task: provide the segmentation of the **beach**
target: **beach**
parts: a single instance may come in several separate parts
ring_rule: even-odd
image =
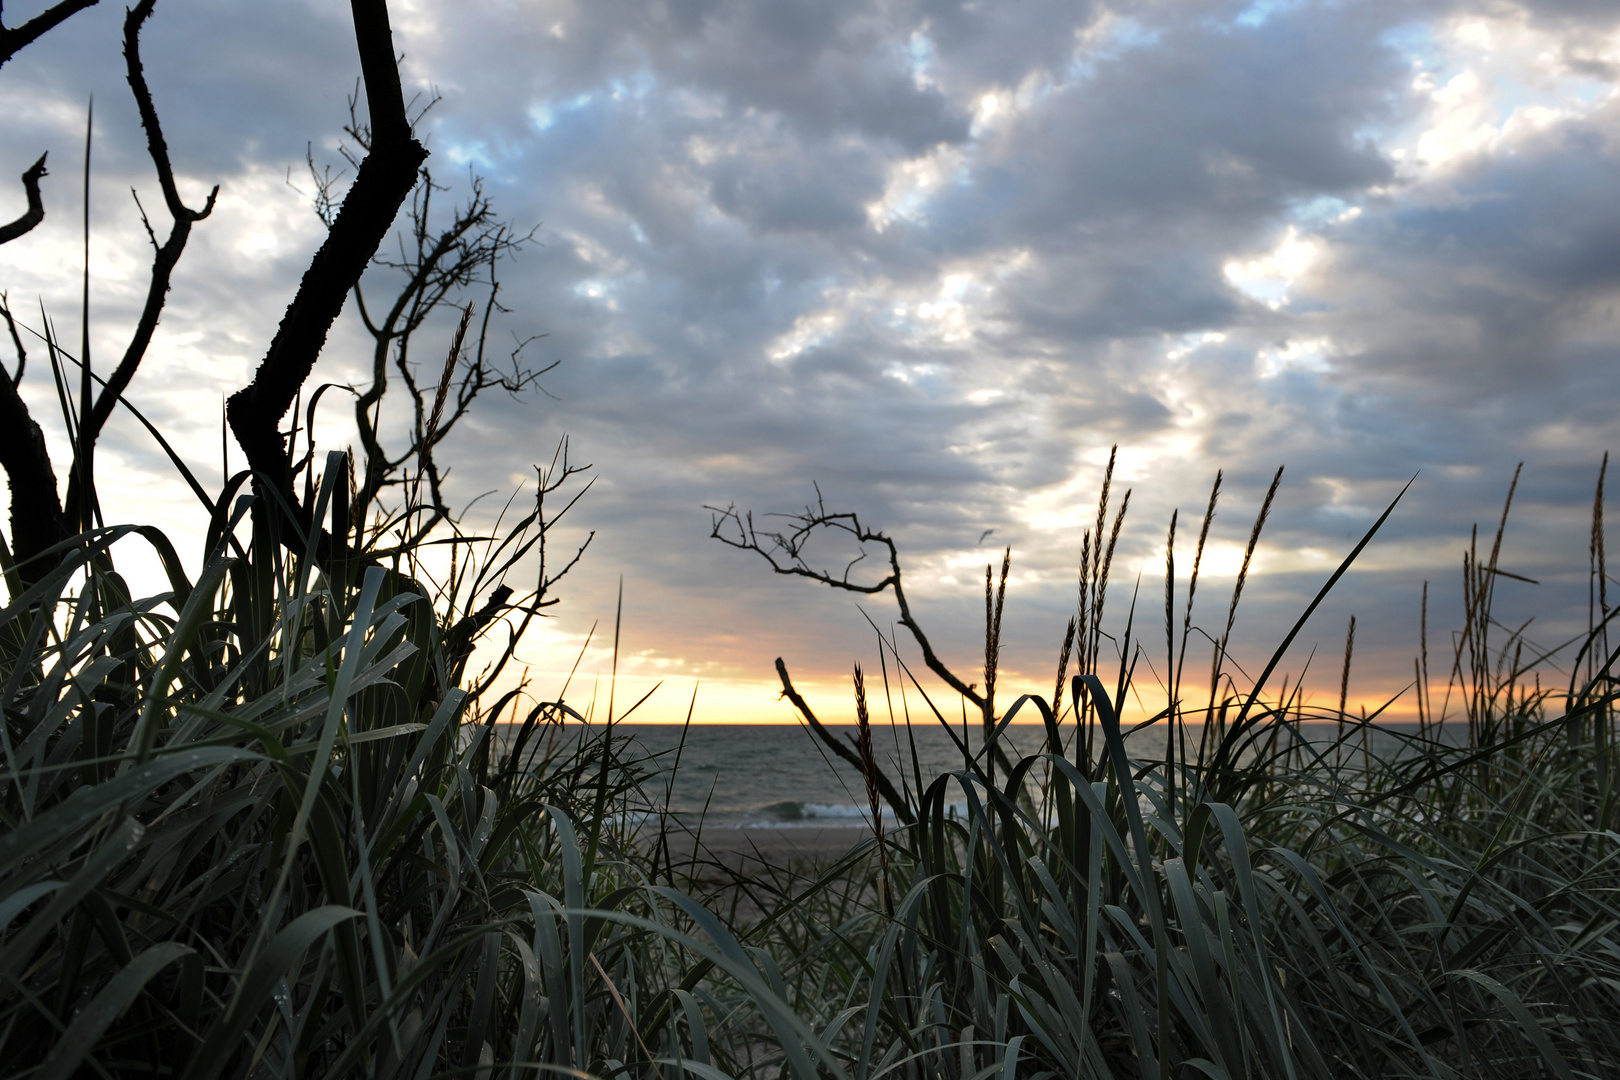
[[[669,839],[675,879],[686,891],[737,924],[747,924],[780,907],[786,898],[800,894],[850,851],[873,836],[869,828],[840,825],[827,827],[813,826],[706,829],[699,838],[686,834],[672,834]],[[858,866],[839,876],[843,884],[864,876]],[[869,847],[867,858],[876,862]]]
[[[869,827],[834,826],[760,827],[708,829],[698,838],[684,836],[671,838],[671,846],[677,857],[692,855],[694,846],[700,845],[700,858],[721,863],[734,869],[745,870],[750,866],[795,867],[825,866],[842,857],[857,845],[873,837]]]

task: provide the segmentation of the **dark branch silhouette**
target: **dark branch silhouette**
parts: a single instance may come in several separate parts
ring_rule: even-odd
[[[4,320],[18,360],[16,372],[9,379],[14,385],[20,384],[26,369],[27,353],[18,330],[14,316],[9,307],[7,294],[0,291],[0,319]]]
[[[193,224],[211,213],[218,191],[216,186],[200,212],[185,207],[178,193],[169,156],[139,57],[139,33],[155,7],[155,0],[143,0],[125,16],[124,47],[130,85],[148,137],[148,146],[174,225],[166,242],[159,245],[143,210],[142,218],[156,250],[146,302],[127,349],[94,402],[82,402],[78,429],[73,435],[75,454],[65,501],[58,498],[56,477],[42,432],[16,390],[27,360],[10,310],[3,314],[19,356],[16,377],[0,380],[0,454],[12,493],[12,544],[24,581],[31,581],[50,567],[31,560],[75,531],[90,525],[94,483],[90,465],[97,440],[123,390],[127,389],[150,345],[177,264]],[[22,178],[29,198],[28,214],[0,230],[0,241],[13,239],[39,224],[44,214],[38,181],[46,174],[44,155]],[[5,38],[13,52],[88,4],[60,4]],[[51,342],[53,359],[75,360]],[[83,387],[92,385],[87,371]]]
[[[837,589],[872,596],[892,588],[900,615],[899,624],[906,628],[918,646],[928,669],[964,698],[981,714],[990,749],[991,776],[996,765],[1010,773],[1012,765],[999,741],[995,739],[994,684],[999,639],[1000,603],[987,608],[987,625],[984,692],[957,676],[938,656],[925,632],[915,619],[906,596],[896,543],[884,533],[864,527],[856,513],[829,511],[817,485],[817,503],[798,514],[776,515],[790,523],[784,532],[759,531],[750,512],[740,512],[732,504],[723,509],[711,506],[711,536],[730,546],[759,554],[777,574],[806,578]],[[837,572],[811,564],[806,551],[817,536],[829,534],[853,541],[863,549]],[[864,583],[850,578],[855,567],[866,559],[864,544],[880,544],[887,555],[888,573],[875,582]],[[828,738],[792,688],[782,661],[778,658],[777,669],[786,693],[826,742]],[[899,808],[891,785],[884,787],[884,797]],[[1004,560],[1002,575],[1002,599],[1010,563]],[[991,602],[987,577],[987,606]]]
[[[920,649],[927,667],[981,711],[986,702],[975,686],[960,679],[939,658],[922,628],[914,619],[904,589],[897,549],[893,540],[881,532],[866,528],[855,513],[828,511],[817,488],[817,503],[798,514],[782,515],[791,525],[783,532],[760,531],[755,527],[752,512],[739,512],[734,505],[724,508],[712,507],[711,536],[732,547],[756,552],[779,574],[806,578],[839,589],[872,596],[892,587],[900,615],[899,624],[908,630]],[[851,570],[866,557],[864,551],[839,572],[816,568],[806,559],[806,549],[816,535],[826,533],[842,534],[860,544],[879,543],[887,553],[889,572],[875,583],[865,584],[850,579]]]
[[[587,537],[559,569],[547,563],[550,532],[584,491],[576,492],[557,513],[546,502],[587,468],[570,464],[565,439],[549,468],[538,468],[535,508],[499,539],[469,535],[447,501],[435,452],[486,390],[501,389],[514,396],[534,387],[555,364],[536,369],[523,363],[522,352],[535,338],[517,339],[507,365],[493,361],[489,338],[492,316],[507,311],[499,304],[498,264],[533,238],[497,218],[480,178],[472,174],[470,198],[443,214],[445,188],[421,168],[391,254],[374,254],[368,274],[354,285],[355,312],[373,340],[370,380],[351,387],[359,445],[352,459],[349,523],[355,551],[367,560],[413,562],[412,575],[429,575],[413,560],[424,546],[444,544],[454,548],[449,575],[433,581],[433,593],[452,622],[447,631],[447,675],[459,682],[479,640],[504,625],[511,637],[471,682],[475,688],[487,687],[511,659],[515,642],[543,609],[557,603],[551,588],[577,563],[591,538]],[[305,157],[312,189],[303,192],[329,231],[353,193],[338,190],[347,172],[318,166],[311,151]],[[296,448],[298,422],[312,441],[317,404],[328,385],[307,396],[287,453],[294,487],[302,480],[306,507],[313,487],[313,441]],[[423,366],[413,345],[437,310],[460,307],[460,319],[442,363]],[[377,133],[361,114],[359,88],[349,99],[348,139],[337,148],[349,168],[358,170],[375,147]],[[537,559],[540,572],[530,587],[514,589],[507,581],[521,559]],[[424,105],[407,103],[412,127],[440,100],[435,92]],[[482,293],[483,311],[474,330],[473,292]],[[403,438],[391,444],[388,433],[403,428]]]
[[[11,495],[10,515],[13,552],[19,560],[27,560],[61,540],[65,534],[56,480],[42,430],[31,416],[17,389],[25,369],[26,355],[9,308],[0,297],[0,307],[19,358],[15,377],[0,378],[0,465],[6,472]],[[21,176],[28,204],[23,215],[0,227],[0,244],[16,240],[38,226],[45,217],[39,181],[47,174],[45,153]],[[87,3],[61,4],[14,31],[0,27],[0,64],[29,42],[93,0]],[[31,580],[32,567],[23,567],[25,581]],[[60,12],[52,21],[48,21],[53,12]]]
[[[7,28],[0,24],[0,66],[4,65],[16,53],[76,13],[96,4],[99,0],[63,0],[16,28]]]
[[[40,180],[48,174],[46,167],[46,154],[42,154],[38,160],[21,175],[27,201],[27,210],[15,220],[0,226],[0,245],[20,237],[39,225],[44,220],[44,208],[40,188]]]
[[[9,378],[0,378],[0,464],[6,471],[10,492],[10,513],[12,548],[24,583],[31,583],[48,569],[44,564],[27,562],[66,537],[56,479],[43,433],[19,395],[16,382]]]
[[[145,303],[128,346],[91,408],[77,441],[86,450],[92,450],[124,390],[129,386],[150,345],[170,289],[173,272],[182,255],[193,225],[211,215],[219,192],[217,185],[210,191],[201,210],[186,208],[178,192],[166,143],[140,58],[139,35],[157,0],[144,0],[125,14],[124,42],[127,76],[147,138],[149,154],[153,162],[172,223],[168,238],[160,245],[143,208],[140,215],[155,252]],[[83,528],[89,525],[89,506],[82,493],[82,470],[77,467],[71,471],[64,506],[68,519]]]
[[[404,276],[392,303],[373,318],[360,283],[355,288],[356,307],[374,341],[371,385],[360,392],[353,409],[364,457],[355,504],[357,519],[389,488],[403,483],[402,469],[414,460],[427,486],[424,517],[414,526],[420,534],[451,515],[442,492],[442,475],[432,453],[468,413],[475,399],[485,390],[498,389],[515,396],[536,386],[540,377],[554,367],[530,368],[520,358],[529,340],[519,340],[504,371],[490,361],[488,336],[491,317],[500,310],[497,263],[525,245],[532,237],[497,219],[476,175],[468,202],[455,209],[448,225],[436,230],[431,221],[434,195],[442,190],[426,169],[412,201],[398,256],[376,259],[376,264]],[[410,363],[410,338],[455,293],[471,288],[487,289],[479,329],[466,354],[442,370],[438,396],[419,383]],[[390,454],[380,436],[383,400],[394,380],[405,389],[412,414],[409,443]],[[438,422],[433,421],[435,404],[440,407]]]
[[[292,532],[307,533],[313,524],[292,491],[290,457],[279,426],[308,378],[343,305],[383,241],[417,179],[417,171],[429,155],[413,136],[406,113],[386,7],[384,0],[350,0],[370,118],[370,145],[326,238],[311,263],[252,381],[227,401],[228,421],[254,472],[256,487],[266,496],[268,484],[297,517],[294,530],[281,530],[286,543],[293,543]],[[276,500],[267,496],[258,505],[275,506]]]
[[[779,656],[774,663],[783,688],[783,694],[796,708],[822,743],[840,758],[866,776],[870,766],[870,774],[884,800],[893,810],[898,820],[907,825],[914,824],[915,818],[905,798],[874,762],[864,762],[858,748],[852,748],[837,739],[819,720],[793,685],[783,660]]]
[[[506,366],[493,361],[489,335],[493,315],[507,311],[499,302],[498,264],[528,244],[534,236],[498,219],[481,177],[470,173],[470,197],[443,216],[441,195],[449,190],[424,167],[407,207],[407,219],[395,237],[396,254],[375,256],[372,271],[354,286],[355,310],[373,341],[370,383],[351,387],[358,444],[356,488],[351,507],[354,524],[362,527],[375,512],[387,521],[396,507],[383,506],[383,496],[392,489],[410,487],[420,495],[419,512],[408,527],[420,539],[440,523],[454,518],[443,492],[443,475],[433,452],[450,435],[483,392],[496,388],[514,396],[538,387],[538,380],[557,365],[530,367],[521,356],[535,338],[517,339]],[[467,294],[477,291],[484,296],[478,328],[464,351],[465,325],[434,383],[422,381],[412,347],[417,335],[440,308],[459,307],[465,324],[475,306]],[[341,200],[338,187],[346,172],[318,167],[311,152],[305,156],[312,189],[306,192],[318,217],[330,229]],[[358,91],[349,100],[348,139],[338,150],[350,166],[356,166],[373,142],[372,128],[358,116]],[[397,402],[409,411],[407,439],[397,447],[386,446],[384,428],[397,426],[398,418],[385,416],[385,408]],[[413,125],[440,100],[435,92],[413,119]],[[386,300],[379,305],[375,295],[387,288]],[[295,476],[309,458],[294,463]]]

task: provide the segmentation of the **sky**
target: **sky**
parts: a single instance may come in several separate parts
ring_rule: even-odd
[[[1225,474],[1192,622],[1218,634],[1254,517],[1277,466],[1286,468],[1239,607],[1232,657],[1252,674],[1337,564],[1408,481],[1417,478],[1377,539],[1306,626],[1280,670],[1307,674],[1309,701],[1336,706],[1348,618],[1358,618],[1349,700],[1375,709],[1411,681],[1423,581],[1430,581],[1431,696],[1440,700],[1461,605],[1461,558],[1474,523],[1493,534],[1516,464],[1525,463],[1504,540],[1501,584],[1498,618],[1549,645],[1586,627],[1591,502],[1603,453],[1620,445],[1620,9],[1603,2],[912,0],[493,0],[459,3],[390,4],[407,94],[442,96],[419,124],[436,178],[462,199],[476,173],[502,216],[534,239],[503,266],[499,340],[535,339],[524,355],[550,370],[539,393],[487,397],[441,457],[479,524],[567,437],[596,482],[556,535],[559,548],[596,535],[548,620],[520,646],[536,694],[574,699],[606,698],[622,580],[618,708],[663,681],[636,719],[790,722],[771,664],[781,655],[826,720],[849,719],[849,664],[878,665],[874,631],[894,621],[894,603],[775,576],[760,558],[711,539],[711,507],[792,513],[819,497],[896,540],[919,623],[965,681],[981,680],[984,565],[1013,549],[999,692],[1048,691],[1105,462],[1118,445],[1115,496],[1132,491],[1111,577],[1106,629],[1120,637],[1136,590],[1144,709],[1162,669],[1165,530],[1177,511],[1177,622],[1199,521],[1217,468]],[[194,206],[218,183],[218,209],[194,230],[153,348],[129,395],[203,476],[221,475],[220,400],[249,379],[323,231],[309,201],[305,153],[335,169],[359,65],[343,3],[160,0],[142,49],[184,197]],[[120,6],[103,4],[74,18],[0,68],[0,177],[14,177],[49,150],[45,224],[0,251],[0,287],[29,326],[41,308],[76,340],[85,109],[94,94],[91,335],[96,357],[120,354],[142,297],[150,258],[131,188],[154,210],[162,203],[122,72]],[[137,423],[118,417],[97,450],[108,520],[149,520],[200,547],[198,507]],[[357,381],[369,350],[350,304],[316,371],[320,381]],[[47,375],[32,364],[23,390],[63,466],[66,456]],[[316,430],[325,449],[354,436],[335,407]],[[419,355],[443,354],[449,318],[424,329]],[[809,554],[838,573],[855,553],[826,543]],[[22,211],[21,186],[0,181],[0,218]]]

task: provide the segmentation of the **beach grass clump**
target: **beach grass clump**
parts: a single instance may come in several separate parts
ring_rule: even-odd
[[[964,767],[946,775],[885,777],[868,756],[862,762],[874,806],[899,787],[898,826],[872,837],[888,857],[842,864],[866,876],[865,918],[841,916],[812,947],[785,940],[783,956],[815,952],[804,979],[822,989],[817,1017],[853,1077],[1597,1077],[1620,1070],[1620,925],[1612,670],[1606,593],[1594,605],[1590,631],[1567,646],[1557,692],[1537,678],[1552,658],[1490,617],[1506,511],[1489,554],[1469,549],[1469,593],[1446,698],[1462,708],[1436,714],[1423,689],[1417,730],[1378,727],[1377,719],[1307,706],[1297,684],[1268,695],[1264,685],[1307,617],[1385,520],[1381,518],[1305,612],[1257,680],[1239,687],[1226,661],[1243,572],[1213,645],[1211,692],[1188,703],[1180,695],[1196,569],[1183,616],[1166,591],[1167,708],[1129,724],[1117,711],[1130,689],[1138,654],[1127,625],[1112,671],[1103,673],[1096,642],[1117,517],[1105,546],[1086,536],[1080,611],[1066,632],[1053,696],[1021,695],[1005,712],[993,708],[993,677],[973,687],[987,723],[982,739],[959,739]],[[913,695],[905,717],[891,719],[909,729],[919,715],[954,730],[890,637],[881,648]],[[1007,723],[1034,713],[1047,733],[1042,752],[1010,761],[996,753]],[[1000,602],[987,576],[986,668],[996,663]],[[1602,587],[1601,482],[1592,543],[1596,591]],[[1252,556],[1277,486],[1274,480],[1248,542]],[[1197,567],[1218,493],[1218,480],[1198,543]],[[780,543],[773,553],[790,569],[798,552]],[[867,707],[857,679],[857,715]]]
[[[5,832],[0,841],[0,1039],[18,1076],[383,1076],[465,1075],[976,1077],[1578,1077],[1610,1075],[1620,1062],[1620,879],[1607,598],[1555,686],[1527,673],[1528,643],[1490,618],[1488,593],[1474,592],[1452,664],[1455,715],[1427,704],[1411,731],[1226,676],[1233,603],[1213,644],[1219,692],[1182,701],[1175,664],[1165,710],[1133,720],[1119,714],[1135,671],[1129,635],[1106,673],[1099,628],[1113,532],[1087,567],[1085,609],[1066,627],[1054,693],[994,706],[994,678],[979,682],[992,724],[967,736],[887,639],[880,674],[906,688],[895,724],[910,770],[886,777],[872,748],[877,716],[858,677],[856,759],[879,831],[846,855],[807,869],[709,863],[663,804],[661,770],[607,724],[563,725],[572,707],[512,692],[487,703],[465,687],[461,614],[418,577],[410,553],[354,549],[340,454],[315,485],[326,545],[264,536],[276,519],[216,513],[199,573],[189,576],[163,533],[132,525],[96,530],[64,542],[32,585],[5,562],[12,599],[0,612]],[[155,550],[171,587],[137,600],[115,568],[123,544]],[[909,738],[923,716],[953,732],[962,766],[927,776]],[[1003,596],[990,568],[985,665],[997,665]],[[1167,594],[1165,647],[1184,657],[1191,616]],[[1039,719],[1041,751],[1008,753],[1007,724]],[[1497,556],[1470,554],[1471,574],[1488,584]]]
[[[644,795],[645,767],[607,727],[563,730],[572,708],[521,686],[495,698],[519,642],[588,545],[548,564],[546,536],[583,493],[564,441],[531,494],[476,531],[450,503],[439,455],[481,395],[532,391],[549,368],[493,346],[501,264],[533,235],[500,220],[476,175],[464,202],[447,208],[414,127],[435,99],[406,102],[386,2],[357,0],[350,12],[361,66],[340,152],[352,170],[344,181],[309,158],[312,205],[327,231],[249,382],[229,397],[223,418],[248,466],[232,474],[224,429],[221,486],[206,485],[126,396],[151,348],[189,236],[212,215],[219,188],[187,205],[140,54],[154,0],[139,0],[123,19],[124,68],[162,201],[159,215],[138,214],[155,250],[145,300],[116,365],[92,364],[90,164],[95,127],[86,116],[81,338],[74,356],[43,306],[33,327],[0,302],[16,366],[0,373],[1,448],[12,521],[0,551],[7,595],[0,614],[0,1066],[6,1077],[397,1078],[710,1073],[733,1058],[729,1031],[765,1029],[795,1076],[815,1076],[820,1044],[722,923],[676,887],[666,845],[635,840],[662,808]],[[121,409],[144,426],[203,508],[204,533],[195,574],[158,527],[105,524],[94,449]],[[350,386],[312,381],[336,319],[348,305],[372,338],[368,377]],[[319,406],[351,393],[359,454],[316,454]],[[22,393],[29,343],[41,348],[61,431],[48,439]],[[21,241],[45,219],[43,155],[24,177],[30,210],[0,231],[0,244]],[[133,591],[119,567],[134,544],[154,551],[167,587],[152,596]],[[410,345],[453,310],[459,317],[442,363],[420,367]],[[13,34],[0,63],[88,4],[60,3]]]
[[[1229,659],[1243,588],[1283,473],[1267,488],[1221,621],[1195,628],[1193,599],[1222,480],[1211,490],[1184,598],[1175,597],[1175,516],[1168,527],[1161,712],[1123,717],[1147,645],[1133,601],[1120,632],[1104,632],[1110,573],[1130,497],[1111,502],[1112,458],[1081,550],[1079,603],[1064,632],[1050,697],[1008,693],[1000,651],[1011,551],[986,569],[983,669],[963,676],[936,651],[909,604],[895,541],[819,500],[774,534],[731,507],[715,511],[714,536],[766,558],[775,571],[869,596],[890,591],[915,650],[879,633],[881,678],[898,683],[910,768],[890,778],[877,761],[863,670],[855,668],[856,745],[827,733],[777,662],[784,692],[825,745],[865,777],[874,835],[844,855],[806,869],[710,861],[659,798],[658,770],[606,724],[564,727],[580,713],[525,686],[494,696],[518,641],[578,557],[546,566],[547,498],[577,473],[564,449],[538,476],[534,508],[474,536],[450,506],[435,453],[484,391],[524,392],[547,370],[486,353],[499,264],[530,237],[496,219],[479,183],[444,223],[406,101],[384,0],[351,4],[364,91],[351,99],[348,189],[308,161],[325,236],[257,370],[225,410],[249,467],[208,489],[124,395],[150,347],[188,237],[216,202],[184,203],[139,52],[154,0],[141,0],[123,21],[126,72],[171,227],[156,249],[146,300],[118,366],[97,374],[90,360],[90,214],[85,207],[83,339],[72,357],[42,310],[39,331],[67,440],[66,493],[24,396],[25,340],[0,291],[17,369],[0,373],[12,529],[0,561],[0,1067],[6,1076],[264,1080],[570,1077],[979,1080],[1023,1078],[1593,1078],[1620,1075],[1620,807],[1601,475],[1593,515],[1588,632],[1560,649],[1541,650],[1491,616],[1508,507],[1491,544],[1469,543],[1463,617],[1439,710],[1431,699],[1426,625],[1415,666],[1418,730],[1398,732],[1346,707],[1356,625],[1348,627],[1337,710],[1314,709],[1277,669],[1299,631],[1395,508],[1365,535],[1252,680]],[[157,527],[104,524],[93,451],[120,406],[140,420],[203,506],[208,519],[195,574]],[[314,454],[321,386],[309,383],[338,313],[382,270],[395,274],[395,300],[373,306],[371,380],[351,389],[362,457]],[[877,581],[811,564],[811,543],[829,535],[887,557]],[[436,308],[460,318],[438,376],[412,366],[408,344]],[[927,776],[909,736],[918,722],[939,723],[957,742],[962,766]],[[133,544],[154,552],[168,588],[138,596],[117,567]],[[30,208],[0,239],[18,241],[43,221],[44,156],[23,177]],[[1004,736],[1016,717],[1039,718],[1045,746],[1020,756]],[[509,620],[511,634],[489,667],[469,672],[478,641]],[[20,49],[87,4],[72,3],[21,28]],[[404,210],[398,257],[379,254]],[[478,330],[467,289],[484,297]]]
[[[1364,761],[1359,738],[1317,740],[1268,717],[1253,732],[1267,747],[1221,778],[1227,799],[1186,798],[1171,812],[1163,763],[1129,754],[1105,687],[1091,674],[1075,682],[1095,707],[1101,753],[1088,759],[1051,722],[1048,752],[1019,760],[999,788],[971,769],[933,781],[919,796],[917,824],[893,837],[894,917],[871,916],[859,956],[844,967],[865,1011],[859,1037],[845,1044],[854,1075],[939,1075],[1179,1076],[1188,1066],[1227,1076],[1600,1076],[1617,1063],[1614,833],[1594,826],[1589,756],[1571,753],[1569,719],[1544,720],[1515,737],[1516,756],[1410,738],[1392,756]],[[1036,771],[1046,798],[1030,812],[1023,782]]]
[[[4,832],[0,834],[0,1032],[8,1076],[413,1077],[551,1072],[652,1074],[654,1059],[703,1065],[725,1049],[725,1034],[707,1035],[714,1016],[748,1011],[794,1051],[797,1075],[814,1075],[805,1047],[816,1042],[718,920],[679,891],[633,832],[659,809],[643,797],[646,768],[609,729],[562,728],[564,701],[532,703],[518,716],[516,694],[483,708],[456,682],[455,615],[401,568],[349,551],[342,454],[333,457],[321,483],[316,521],[330,523],[320,564],[264,535],[265,521],[215,519],[200,573],[189,577],[166,537],[152,528],[110,527],[62,543],[52,568],[28,587],[6,561],[12,599],[0,612]],[[132,597],[114,562],[120,546],[143,541],[159,555],[171,588],[151,598]],[[686,977],[701,964],[732,991],[724,1001]],[[658,1000],[679,1006],[654,1030],[638,1026]]]

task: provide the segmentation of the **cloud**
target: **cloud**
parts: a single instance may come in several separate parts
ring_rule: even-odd
[[[706,665],[707,678],[760,678],[779,651],[837,671],[869,631],[846,599],[782,580],[709,539],[705,503],[791,511],[821,491],[900,540],[914,597],[962,664],[972,665],[984,528],[1014,545],[1023,628],[1009,654],[1031,670],[1049,662],[1109,444],[1121,443],[1121,480],[1135,492],[1120,557],[1153,577],[1171,509],[1196,520],[1216,467],[1228,470],[1217,539],[1240,546],[1275,465],[1289,465],[1251,601],[1257,641],[1286,618],[1414,471],[1423,475],[1370,570],[1346,597],[1366,627],[1425,576],[1448,581],[1470,522],[1492,518],[1517,460],[1528,459],[1522,556],[1543,569],[1585,556],[1581,520],[1602,448],[1614,444],[1620,108],[1620,16],[1600,4],[1013,2],[533,2],[466,7],[416,0],[391,5],[412,91],[444,94],[424,120],[436,177],[463,190],[468,168],[486,175],[498,209],[537,237],[503,272],[501,334],[545,334],[526,355],[560,365],[525,401],[493,400],[452,450],[457,491],[504,490],[566,430],[602,478],[577,513],[600,533],[563,610],[574,631],[606,612],[623,571],[645,647]],[[316,6],[163,3],[145,53],[187,196],[221,182],[220,210],[195,233],[138,400],[178,428],[251,371],[319,235],[319,223],[281,177],[301,169],[305,145],[333,162],[356,66],[340,15]],[[52,148],[52,217],[36,237],[0,250],[0,286],[73,311],[72,162],[88,91],[98,94],[98,305],[112,350],[146,257],[125,191],[153,186],[119,74],[116,20],[93,11],[0,70],[4,173]],[[369,344],[346,322],[322,362],[322,378],[352,378]],[[137,432],[111,432],[132,472],[162,469]],[[188,455],[218,465],[213,421],[182,437]],[[1398,678],[1406,642],[1367,668]],[[1568,582],[1545,590],[1554,608],[1579,592]]]

